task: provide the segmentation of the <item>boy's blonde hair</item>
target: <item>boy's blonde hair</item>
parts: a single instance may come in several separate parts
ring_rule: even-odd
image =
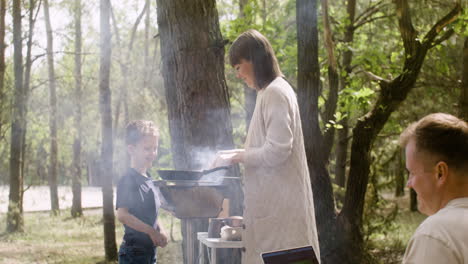
[[[159,137],[159,130],[157,126],[151,121],[143,120],[134,120],[129,123],[126,127],[126,144],[129,145],[134,145],[138,143],[143,137],[148,136],[152,136]]]
[[[404,149],[410,140],[415,140],[417,150],[425,152],[444,160],[449,166],[457,168],[463,171],[468,169],[468,124],[464,121],[452,115],[441,113],[435,113],[426,116],[420,120],[406,128],[400,136],[400,144]]]

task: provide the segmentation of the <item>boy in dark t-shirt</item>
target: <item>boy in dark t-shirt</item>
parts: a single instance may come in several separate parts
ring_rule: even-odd
[[[130,158],[130,167],[124,175],[120,178],[117,188],[117,199],[116,204],[118,220],[124,225],[124,234],[123,241],[119,250],[119,264],[133,263],[150,264],[156,263],[156,246],[165,247],[167,243],[167,238],[157,221],[158,211],[161,205],[161,198],[158,190],[153,184],[151,177],[147,171],[156,157],[158,144],[159,133],[157,128],[152,121],[137,120],[129,123],[126,129],[126,140],[127,148]]]

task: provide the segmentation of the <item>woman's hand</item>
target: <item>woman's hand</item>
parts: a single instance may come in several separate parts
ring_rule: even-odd
[[[216,155],[215,159],[213,162],[211,166],[213,168],[223,166],[228,166],[233,164],[242,163],[244,162],[244,156],[245,150],[243,149],[231,149],[233,150],[229,150],[219,151]]]

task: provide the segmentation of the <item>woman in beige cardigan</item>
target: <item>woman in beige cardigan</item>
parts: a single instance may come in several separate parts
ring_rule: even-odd
[[[245,229],[243,233],[243,239],[246,249],[242,258],[242,264],[258,264],[263,263],[261,253],[285,249],[312,245],[319,260],[320,258],[315,219],[313,198],[306,159],[298,104],[296,96],[290,84],[284,79],[270,43],[262,34],[254,30],[248,30],[240,35],[234,42],[229,52],[230,62],[235,69],[238,77],[258,93],[254,112],[251,121],[245,144],[245,149],[235,149],[218,153],[218,160],[226,163],[243,163],[245,167],[244,186],[245,205],[244,216]]]

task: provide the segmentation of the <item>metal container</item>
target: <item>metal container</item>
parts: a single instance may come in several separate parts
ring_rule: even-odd
[[[224,196],[221,190],[227,186],[223,185],[200,185],[200,182],[184,181],[173,182],[161,181],[155,181],[155,185],[159,187],[161,192],[169,207],[173,208],[175,217],[184,219],[191,218],[210,218],[218,216],[222,209],[222,205]]]

